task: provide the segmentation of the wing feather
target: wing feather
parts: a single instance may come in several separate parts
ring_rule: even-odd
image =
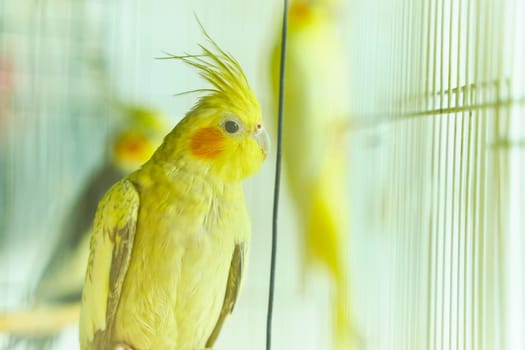
[[[134,185],[128,180],[124,179],[116,183],[106,194],[99,204],[95,218],[90,246],[90,254],[83,293],[80,320],[80,341],[82,349],[109,349],[113,321],[116,313],[123,283],[128,268],[136,230],[139,206],[139,195]]]
[[[244,267],[244,261],[246,253],[244,243],[237,243],[235,246],[230,267],[226,288],[224,300],[220,314],[216,324],[206,343],[206,348],[212,348],[222,328],[224,322],[227,316],[232,313],[238,296],[241,284],[242,274]]]

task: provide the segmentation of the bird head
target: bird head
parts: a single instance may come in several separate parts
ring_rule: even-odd
[[[180,156],[189,157],[203,166],[209,172],[227,181],[239,181],[257,172],[268,153],[269,143],[269,137],[263,125],[261,108],[238,62],[228,53],[222,50],[209,36],[203,28],[204,34],[212,46],[211,50],[200,44],[203,53],[197,55],[169,56],[183,61],[198,70],[201,76],[211,84],[213,88],[196,90],[191,92],[205,92],[206,94],[198,99],[197,103],[166,138],[159,153],[171,158]]]
[[[112,151],[113,161],[116,166],[124,172],[128,173],[138,168],[150,158],[155,150],[161,144],[163,136],[168,132],[166,117],[158,111],[140,106],[124,106],[123,111],[124,116],[123,127],[113,136]]]
[[[335,6],[338,1],[334,0],[316,1],[310,0],[297,0],[292,2],[289,12],[289,17],[290,31],[300,30],[306,28],[317,25],[327,20],[335,14],[337,7]]]

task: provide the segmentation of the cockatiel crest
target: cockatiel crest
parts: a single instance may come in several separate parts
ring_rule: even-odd
[[[262,115],[260,105],[239,64],[231,55],[220,48],[207,33],[201,24],[202,31],[216,52],[201,45],[202,53],[197,55],[170,55],[164,58],[179,59],[199,70],[200,75],[214,87],[189,91],[184,93],[208,93],[201,97],[178,126],[167,138],[179,137],[182,132],[192,134],[186,145],[192,155],[199,159],[209,161],[210,169],[222,176],[231,180],[237,180],[253,174],[266,156],[269,145],[269,139],[262,125]],[[213,122],[217,123],[213,127],[209,127]],[[180,132],[175,131],[180,126]]]

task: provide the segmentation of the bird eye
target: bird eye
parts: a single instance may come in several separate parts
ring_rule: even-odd
[[[231,134],[234,134],[239,131],[239,127],[240,128],[238,123],[232,120],[229,120],[224,123],[224,127],[225,131]]]

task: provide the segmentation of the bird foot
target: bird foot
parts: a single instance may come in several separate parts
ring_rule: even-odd
[[[114,349],[115,350],[135,350],[132,347],[126,344],[117,344]]]

